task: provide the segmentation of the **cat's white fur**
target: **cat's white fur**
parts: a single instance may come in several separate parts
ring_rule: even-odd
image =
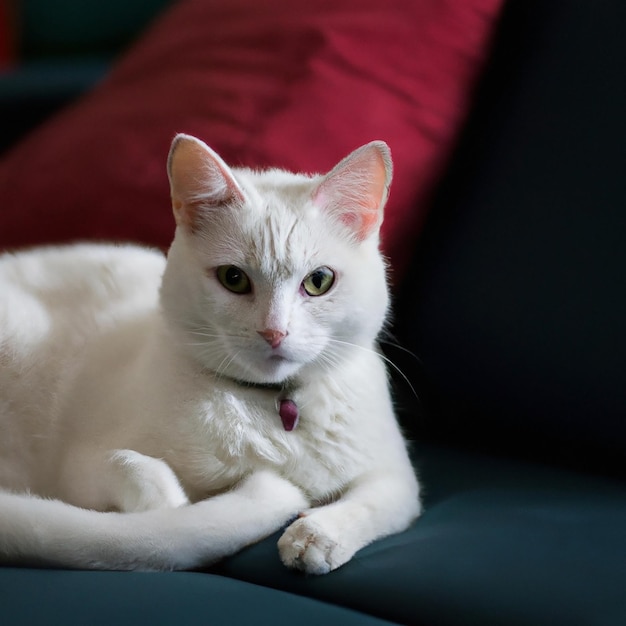
[[[382,142],[374,142],[352,153],[325,176],[303,176],[275,170],[260,172],[228,167],[207,145],[192,137],[180,134],[174,141],[168,164],[177,229],[167,260],[160,253],[131,246],[80,245],[36,250],[0,256],[0,560],[117,569],[177,569],[206,565],[272,533],[291,521],[277,545],[284,564],[312,573],[325,573],[347,562],[357,550],[377,538],[404,530],[419,513],[418,485],[395,420],[384,363],[376,344],[388,307],[384,262],[378,250],[380,224],[391,176],[390,152]],[[252,291],[237,295],[219,283],[216,267],[234,264],[250,277]],[[279,391],[258,384],[286,382],[285,396],[297,404],[301,418],[293,431],[285,430],[278,412]],[[313,297],[303,291],[302,280],[322,265],[335,271],[336,281],[327,294]],[[269,331],[280,337],[276,346],[260,334]]]

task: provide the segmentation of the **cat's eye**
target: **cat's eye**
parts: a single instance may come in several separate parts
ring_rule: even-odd
[[[217,267],[216,274],[219,281],[225,288],[234,293],[239,294],[246,294],[251,292],[252,288],[251,282],[246,273],[235,265],[225,265]]]
[[[305,278],[302,283],[302,287],[309,296],[320,296],[328,292],[335,282],[335,273],[329,268],[324,266],[316,269],[308,275]]]

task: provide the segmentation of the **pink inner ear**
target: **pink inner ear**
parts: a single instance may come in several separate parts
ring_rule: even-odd
[[[382,220],[382,212],[386,199],[388,183],[390,178],[390,168],[379,148],[370,144],[356,151],[344,159],[335,169],[331,171],[314,192],[313,199],[316,204],[335,217],[350,230],[359,241],[366,239],[376,230]]]
[[[362,212],[361,214],[360,227],[359,225],[357,236],[359,240],[364,240],[372,233],[376,226],[378,219],[378,212],[374,210],[375,211]]]
[[[339,220],[356,234],[358,240],[364,240],[375,228],[379,216],[378,205],[374,203],[374,198],[364,195],[363,197],[349,201],[344,200],[343,207],[338,207]],[[337,201],[342,203],[342,198],[338,198]]]
[[[364,194],[359,234],[359,239],[364,239],[372,233],[378,223],[381,211],[382,211],[387,191],[387,173],[384,161],[380,153],[376,153],[374,158],[375,162],[371,168],[371,177]]]

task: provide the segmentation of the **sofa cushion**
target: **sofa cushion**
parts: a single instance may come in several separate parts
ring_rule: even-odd
[[[512,0],[507,6],[490,66],[479,93],[479,101],[449,172],[441,184],[419,254],[406,281],[405,299],[398,305],[400,338],[421,360],[414,374],[423,417],[409,420],[424,434],[485,447],[504,453],[512,450],[553,460],[563,459],[583,467],[622,472],[626,471],[626,292],[625,285],[626,172],[626,46],[619,25],[626,22],[626,5],[620,0],[591,4],[583,0]]]
[[[601,626],[626,623],[626,597],[623,590],[626,577],[626,485],[620,482],[555,468],[420,443],[415,449],[415,459],[423,481],[425,513],[408,531],[373,543],[359,552],[347,565],[323,577],[307,577],[284,568],[277,557],[276,543],[278,535],[240,552],[215,569],[222,574],[346,606],[402,624],[436,624],[440,626],[535,626],[539,624]]]
[[[289,0],[206,2],[202,0],[184,0],[176,4],[134,48],[98,89],[12,151],[0,165],[0,248],[77,239],[129,239],[166,247],[173,234],[164,164],[171,138],[178,130],[197,135],[214,147],[229,163],[258,167],[272,165],[305,171],[325,171],[359,145],[379,137],[390,143],[396,162],[395,180],[384,229],[385,247],[399,269],[407,259],[424,215],[428,195],[446,159],[465,113],[474,78],[478,72],[500,0],[472,0],[461,4],[424,0],[347,0],[294,3]]]
[[[71,571],[0,568],[0,598],[3,626],[21,626],[25,624],[45,624],[49,626],[120,626],[142,624],[154,626],[203,626],[209,624],[226,624],[234,626],[245,626],[270,623],[276,626],[317,626],[321,624],[355,626],[385,626],[388,622],[332,605],[257,586],[206,574],[180,573],[86,572]]]

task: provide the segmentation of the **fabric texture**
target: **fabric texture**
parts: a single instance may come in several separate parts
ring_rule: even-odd
[[[545,466],[457,450],[451,447],[417,444],[414,450],[415,462],[424,485],[424,514],[408,531],[378,541],[360,551],[350,563],[326,576],[306,577],[282,567],[275,548],[278,534],[237,554],[215,569],[221,574],[360,610],[402,624],[450,626],[535,626],[539,624],[601,626],[624,623],[626,619],[626,597],[623,592],[626,575],[626,532],[626,484],[616,481]]]
[[[432,0],[395,0],[382,4],[376,0],[317,0],[304,5],[286,0],[231,0],[221,3],[185,0],[173,6],[120,63],[105,82],[90,95],[21,144],[0,163],[0,196],[4,200],[0,221],[0,248],[79,239],[125,239],[166,247],[173,234],[164,164],[170,141],[176,132],[194,133],[214,148],[232,165],[277,166],[307,172],[328,171],[341,157],[372,139],[388,141],[395,159],[395,177],[384,229],[384,245],[398,273],[404,267],[422,223],[431,190],[446,161],[465,114],[475,77],[480,70],[500,0],[473,0],[461,3]]]
[[[4,626],[15,626],[27,624],[45,624],[49,626],[97,626],[149,624],[153,626],[205,626],[209,624],[236,626],[270,623],[276,626],[318,626],[323,623],[332,626],[386,626],[389,622],[342,608],[259,586],[210,575],[189,573],[87,572],[17,568],[0,568],[0,597]]]

